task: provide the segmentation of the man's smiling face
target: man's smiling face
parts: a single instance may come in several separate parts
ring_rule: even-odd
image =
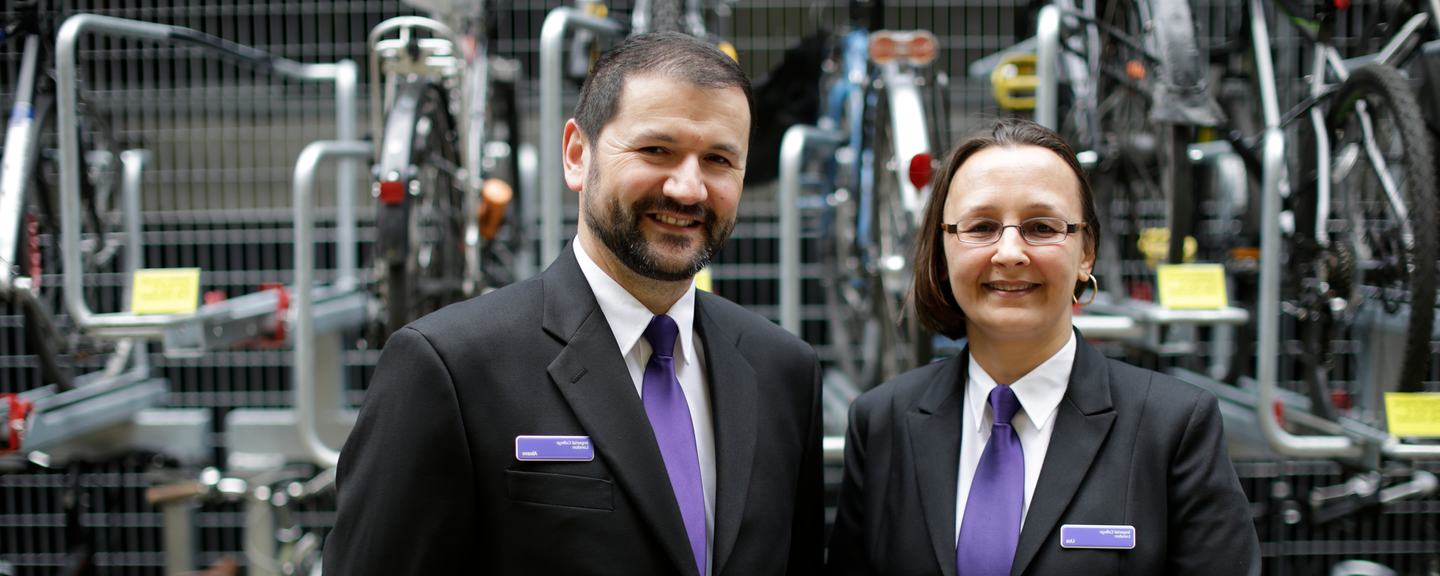
[[[747,99],[739,88],[709,89],[657,75],[630,78],[624,85],[616,116],[596,136],[576,134],[585,141],[580,163],[567,169],[567,179],[573,189],[583,170],[581,186],[582,236],[588,233],[611,254],[595,256],[613,260],[641,277],[664,281],[687,281],[716,255],[732,231],[742,187],[750,121]]]

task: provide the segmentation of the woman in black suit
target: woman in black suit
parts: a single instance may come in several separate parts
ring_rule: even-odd
[[[914,300],[919,317],[929,330],[969,342],[960,355],[909,372],[861,396],[852,404],[845,451],[845,470],[827,564],[831,574],[985,576],[1061,574],[1259,574],[1259,550],[1246,499],[1229,460],[1217,401],[1210,393],[1167,376],[1106,359],[1072,328],[1071,313],[1092,278],[1099,225],[1089,184],[1072,150],[1053,132],[1028,121],[1005,119],[961,143],[948,157],[927,206],[916,246]]]

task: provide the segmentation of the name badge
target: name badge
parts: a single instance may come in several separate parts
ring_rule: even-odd
[[[1133,526],[1123,525],[1082,525],[1069,524],[1061,526],[1061,548],[1093,549],[1133,549],[1135,545],[1135,530]]]
[[[589,436],[554,436],[526,435],[516,437],[515,444],[515,451],[517,460],[528,461],[591,461],[594,457],[594,450]]]

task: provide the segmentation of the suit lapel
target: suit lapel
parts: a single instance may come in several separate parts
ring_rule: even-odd
[[[712,564],[712,574],[723,574],[726,561],[733,549],[744,513],[754,459],[757,436],[756,410],[758,394],[757,378],[753,368],[739,351],[740,335],[729,333],[722,329],[720,319],[711,315],[703,304],[710,295],[701,293],[696,298],[696,329],[705,351],[706,367],[712,405],[716,458],[716,493]]]
[[[1086,476],[1116,417],[1110,397],[1110,384],[1106,359],[1077,333],[1076,356],[1065,396],[1058,408],[1056,423],[1020,537],[1011,574],[1015,576],[1022,574],[1048,537]]]
[[[939,375],[922,396],[915,409],[906,415],[910,448],[922,511],[940,567],[946,576],[955,576],[955,517],[960,445],[963,420],[962,400],[966,377],[964,368],[969,349],[946,363]]]
[[[578,264],[571,246],[560,257],[542,276],[546,304],[541,327],[567,345],[548,367],[548,374],[594,443],[596,454],[604,460],[671,558],[684,575],[698,576],[683,520],[654,434],[609,326]]]

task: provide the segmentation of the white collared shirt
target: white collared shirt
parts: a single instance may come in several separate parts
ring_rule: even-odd
[[[667,312],[679,328],[674,357],[676,376],[685,395],[694,429],[704,496],[707,531],[706,574],[710,574],[713,561],[713,545],[716,485],[716,467],[711,405],[702,349],[694,332],[695,290],[693,279],[690,288]],[[633,381],[637,394],[643,396],[643,380],[645,368],[651,356],[652,347],[642,335],[654,315],[649,310],[596,264],[576,237],[572,242],[579,265],[597,300],[612,331]]]
[[[1024,504],[1021,524],[1028,512],[1054,428],[1058,407],[1068,387],[1076,349],[1076,337],[1073,330],[1066,344],[1049,359],[1013,383],[1011,387],[1022,407],[1012,419],[1012,424],[1020,440],[1024,457]],[[971,356],[969,360],[968,379],[964,397],[955,529],[955,535],[958,539],[972,482],[982,454],[991,434],[994,416],[987,398],[997,383]]]

